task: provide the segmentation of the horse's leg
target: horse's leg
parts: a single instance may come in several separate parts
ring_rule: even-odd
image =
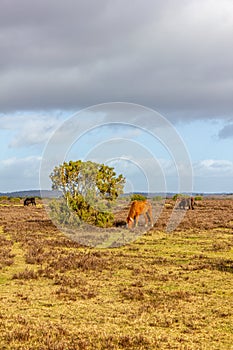
[[[153,226],[153,221],[152,208],[150,207],[147,212],[147,215],[150,222],[150,225]]]
[[[147,217],[148,223],[150,223],[150,226],[153,226],[152,219],[152,218],[149,212],[146,213]]]
[[[138,225],[139,215],[135,215],[134,219],[135,227],[139,226]]]
[[[148,225],[148,219],[147,212],[143,213],[145,220],[145,227],[149,226]]]

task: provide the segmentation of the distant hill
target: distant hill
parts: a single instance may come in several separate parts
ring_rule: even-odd
[[[154,198],[152,197],[160,196],[164,198],[171,198],[176,194],[178,193],[174,192],[169,192],[165,193],[155,192],[150,193],[144,192],[133,192],[129,193],[126,193],[121,196],[130,196],[134,194],[139,194],[149,198]],[[223,193],[225,192],[219,193],[199,193],[201,192],[192,193],[182,192],[183,195],[191,196],[195,196],[210,197],[226,197],[228,198],[233,196],[233,193]]]
[[[62,194],[58,191],[45,190],[41,191],[43,192],[42,195],[40,190],[27,190],[25,191],[20,191],[1,193],[0,191],[0,196],[15,197],[23,198],[28,197],[40,197],[43,195],[44,198],[55,198],[60,196]]]

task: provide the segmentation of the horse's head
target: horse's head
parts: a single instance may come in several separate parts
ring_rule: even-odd
[[[127,224],[127,227],[130,229],[133,227],[134,221],[132,217],[128,216],[126,220]]]

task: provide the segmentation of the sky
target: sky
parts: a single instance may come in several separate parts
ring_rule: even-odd
[[[44,170],[43,165],[50,156],[52,166],[57,161],[76,159],[102,161],[112,166],[126,177],[126,191],[161,191],[178,192],[192,189],[194,193],[215,192],[233,193],[233,19],[233,2],[229,0],[145,0],[114,1],[66,0],[35,1],[27,0],[1,0],[0,8],[0,192],[36,189],[50,185],[44,178],[50,174]]]

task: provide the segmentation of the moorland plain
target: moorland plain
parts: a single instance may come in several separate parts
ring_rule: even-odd
[[[38,350],[113,349],[217,349],[233,349],[233,198],[206,198],[196,204],[195,210],[188,210],[180,225],[172,232],[166,234],[165,227],[174,206],[174,201],[167,200],[162,212],[154,227],[135,241],[122,247],[102,249],[84,247],[70,240],[57,229],[49,219],[41,201],[36,207],[24,207],[22,202],[0,201],[0,349]]]

